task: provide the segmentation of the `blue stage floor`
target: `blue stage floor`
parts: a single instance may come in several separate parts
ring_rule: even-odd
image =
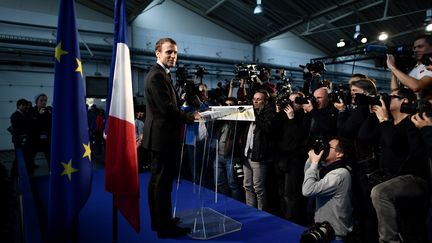
[[[211,208],[236,220],[243,224],[241,230],[239,231],[208,240],[206,242],[265,242],[269,243],[282,242],[286,243],[299,242],[300,236],[304,229],[303,227],[267,213],[255,209],[233,199],[218,195],[218,203],[215,203],[215,194],[207,190],[202,190],[199,198],[198,195],[198,187],[194,187],[192,183],[183,180],[179,188],[177,213],[187,209],[198,208],[202,205]],[[111,194],[105,191],[104,182],[105,178],[104,169],[94,170],[93,186],[91,195],[85,207],[82,211],[80,217],[80,243],[112,242],[112,198]],[[175,242],[179,241],[186,242],[194,242],[198,241],[186,236],[181,238],[162,240],[158,239],[156,233],[150,229],[149,214],[147,203],[147,188],[149,177],[149,173],[142,173],[139,178],[140,180],[141,204],[141,230],[138,234],[130,227],[119,212],[119,227],[118,242],[125,242],[129,243],[138,242]],[[32,180],[36,188],[35,200],[40,202],[42,208],[42,212],[46,211],[46,207],[48,186],[48,177],[34,177]],[[173,202],[176,197],[176,189],[174,186],[173,195]]]

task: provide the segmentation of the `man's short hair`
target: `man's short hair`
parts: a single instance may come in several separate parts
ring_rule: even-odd
[[[413,90],[405,88],[400,88],[395,91],[397,91],[397,95],[403,98],[406,98],[410,103],[416,101],[417,99],[417,97]]]
[[[344,138],[340,137],[334,137],[330,140],[336,139],[334,140],[338,140],[338,143],[335,149],[336,152],[339,152],[344,154],[342,157],[342,159],[347,160],[353,160],[355,155],[353,144],[348,140]]]
[[[414,41],[414,42],[420,39],[424,39],[432,48],[432,35],[428,35],[424,34],[426,35],[421,35],[416,37]]]
[[[259,89],[261,90],[257,90],[255,93],[255,94],[258,93],[262,93],[264,96],[266,102],[268,100],[270,96],[268,91],[264,89]]]
[[[166,42],[168,42],[172,44],[177,45],[177,44],[172,38],[166,37],[167,38],[163,38],[157,41],[155,47],[155,51],[161,51],[162,47],[162,45]]]
[[[225,103],[227,101],[232,101],[234,104],[235,105],[239,104],[238,103],[238,102],[237,98],[233,97],[228,97],[225,99]]]
[[[16,104],[16,106],[17,108],[22,105],[27,105],[28,103],[29,102],[25,99],[19,99]]]

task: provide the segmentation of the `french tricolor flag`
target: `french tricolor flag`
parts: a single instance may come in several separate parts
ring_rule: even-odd
[[[136,146],[132,88],[130,53],[128,46],[127,23],[125,11],[125,0],[116,0],[114,12],[115,25],[114,42],[111,67],[107,109],[108,116],[106,134],[106,190],[113,193],[115,204],[119,210],[131,225],[138,232],[140,228],[139,191],[137,156],[137,148]]]

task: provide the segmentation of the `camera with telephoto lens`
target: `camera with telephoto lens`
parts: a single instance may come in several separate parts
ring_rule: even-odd
[[[235,67],[236,67],[233,72],[235,74],[235,78],[239,79],[243,79],[250,80],[253,78],[256,78],[260,73],[260,72],[256,64],[246,64],[240,63],[242,64],[236,64]]]
[[[302,105],[304,104],[308,104],[309,100],[315,109],[318,105],[318,103],[315,97],[314,96],[306,97],[301,97],[297,96],[299,97],[295,97],[294,103]]]
[[[234,170],[236,171],[236,174],[238,178],[243,178],[244,176],[243,166],[240,164],[236,163],[234,166]]]
[[[335,234],[334,230],[328,221],[325,221],[321,223],[318,222],[314,224],[309,228],[302,233],[300,240],[301,243],[328,243],[335,239]]]
[[[384,102],[386,105],[387,107],[390,103],[390,96],[386,93],[381,93],[375,96],[371,96],[363,94],[358,93],[356,94],[355,95],[354,104],[357,105],[376,105],[381,106],[381,102],[380,99],[382,98]]]
[[[403,113],[414,115],[414,114],[419,113],[420,113],[421,116],[424,112],[429,116],[432,116],[432,106],[427,99],[423,98],[420,99],[419,98],[416,102],[410,103],[402,103],[400,108],[400,112]]]

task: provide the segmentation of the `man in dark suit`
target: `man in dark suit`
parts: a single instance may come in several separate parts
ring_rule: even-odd
[[[33,152],[31,149],[30,142],[30,135],[29,137],[30,129],[30,123],[28,111],[29,109],[28,101],[24,99],[19,99],[16,104],[17,110],[12,114],[10,118],[11,124],[9,130],[12,135],[12,141],[14,145],[15,150],[20,149],[22,150],[27,169],[30,174],[32,174],[34,169],[38,167],[34,162],[34,160],[32,156]],[[18,169],[18,162],[15,158],[12,168],[12,175],[17,177]]]
[[[195,119],[200,119],[202,115],[198,112],[190,113],[182,113],[179,109],[179,98],[176,93],[171,82],[170,68],[174,67],[177,59],[177,49],[176,42],[170,38],[163,38],[156,43],[155,52],[157,59],[157,64],[152,67],[146,76],[145,83],[146,115],[143,139],[143,146],[150,151],[151,169],[151,174],[148,191],[148,200],[150,211],[152,229],[156,231],[159,238],[175,238],[189,233],[190,229],[177,227],[178,219],[172,217],[171,199],[172,185],[175,176],[180,145],[181,135],[181,127],[183,122],[191,122]]]

